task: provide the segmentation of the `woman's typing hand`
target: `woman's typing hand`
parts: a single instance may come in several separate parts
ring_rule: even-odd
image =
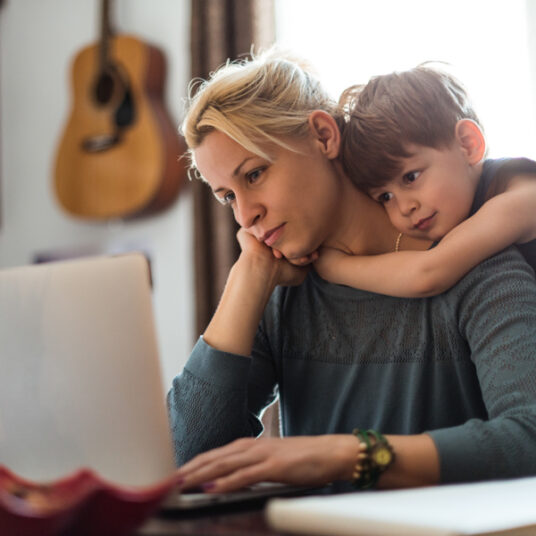
[[[276,482],[301,486],[322,486],[335,481],[351,481],[359,452],[359,442],[354,434],[334,434],[332,435],[302,436],[279,438],[243,438],[234,441],[225,446],[200,454],[179,468],[177,474],[181,489],[202,488],[208,492],[224,492],[236,490],[260,482]],[[396,454],[395,463],[379,478],[378,487],[382,489],[433,485],[440,481],[439,456],[435,443],[427,433],[403,436],[386,435]]]
[[[354,435],[334,435],[306,436],[283,438],[242,438],[224,446],[199,455],[178,469],[179,481],[182,489],[201,487],[208,492],[223,492],[236,490],[263,481],[278,482],[295,485],[312,486],[321,486],[336,480],[350,480],[359,448],[358,441]]]

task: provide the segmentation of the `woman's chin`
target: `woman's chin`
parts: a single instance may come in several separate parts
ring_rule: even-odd
[[[314,253],[314,249],[313,251],[309,251],[308,249],[303,249],[305,250],[298,250],[292,251],[287,254],[286,252],[282,252],[285,258],[290,262],[296,262],[308,257],[309,257]]]
[[[317,244],[293,244],[295,245],[287,244],[283,244],[281,249],[277,248],[282,254],[285,258],[291,262],[300,260],[311,255],[318,250],[320,246]]]

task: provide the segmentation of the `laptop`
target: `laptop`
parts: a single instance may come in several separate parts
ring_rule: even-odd
[[[86,258],[0,270],[0,463],[22,477],[38,482],[55,480],[84,467],[92,468],[104,479],[119,485],[136,486],[152,485],[170,477],[176,469],[160,368],[153,315],[149,265],[143,254],[128,254],[115,257]],[[162,506],[167,510],[185,510],[294,493],[298,489],[276,484],[261,484],[253,489],[227,494],[182,493],[172,492]]]
[[[165,404],[165,395],[158,357],[156,335],[153,321],[149,269],[146,258],[139,253],[124,256],[88,258],[69,261],[34,265],[0,270],[0,463],[22,477],[36,481],[56,480],[83,467],[94,469],[103,478],[119,485],[144,486],[154,484],[171,476],[176,469]]]

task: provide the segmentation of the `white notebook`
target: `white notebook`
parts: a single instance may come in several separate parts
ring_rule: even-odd
[[[266,513],[269,524],[276,530],[310,535],[425,536],[451,536],[492,534],[496,536],[500,534],[531,536],[536,535],[536,477],[478,483],[438,486],[406,490],[361,492],[332,496],[310,497],[298,499],[276,499],[269,502]]]

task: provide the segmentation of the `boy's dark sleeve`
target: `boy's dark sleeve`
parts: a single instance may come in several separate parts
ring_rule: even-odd
[[[442,483],[536,475],[536,284],[533,271],[513,247],[504,252],[484,262],[467,276],[451,291],[461,333],[466,337],[479,380],[483,399],[488,413],[488,420],[473,419],[458,427],[429,432],[439,451]]]

